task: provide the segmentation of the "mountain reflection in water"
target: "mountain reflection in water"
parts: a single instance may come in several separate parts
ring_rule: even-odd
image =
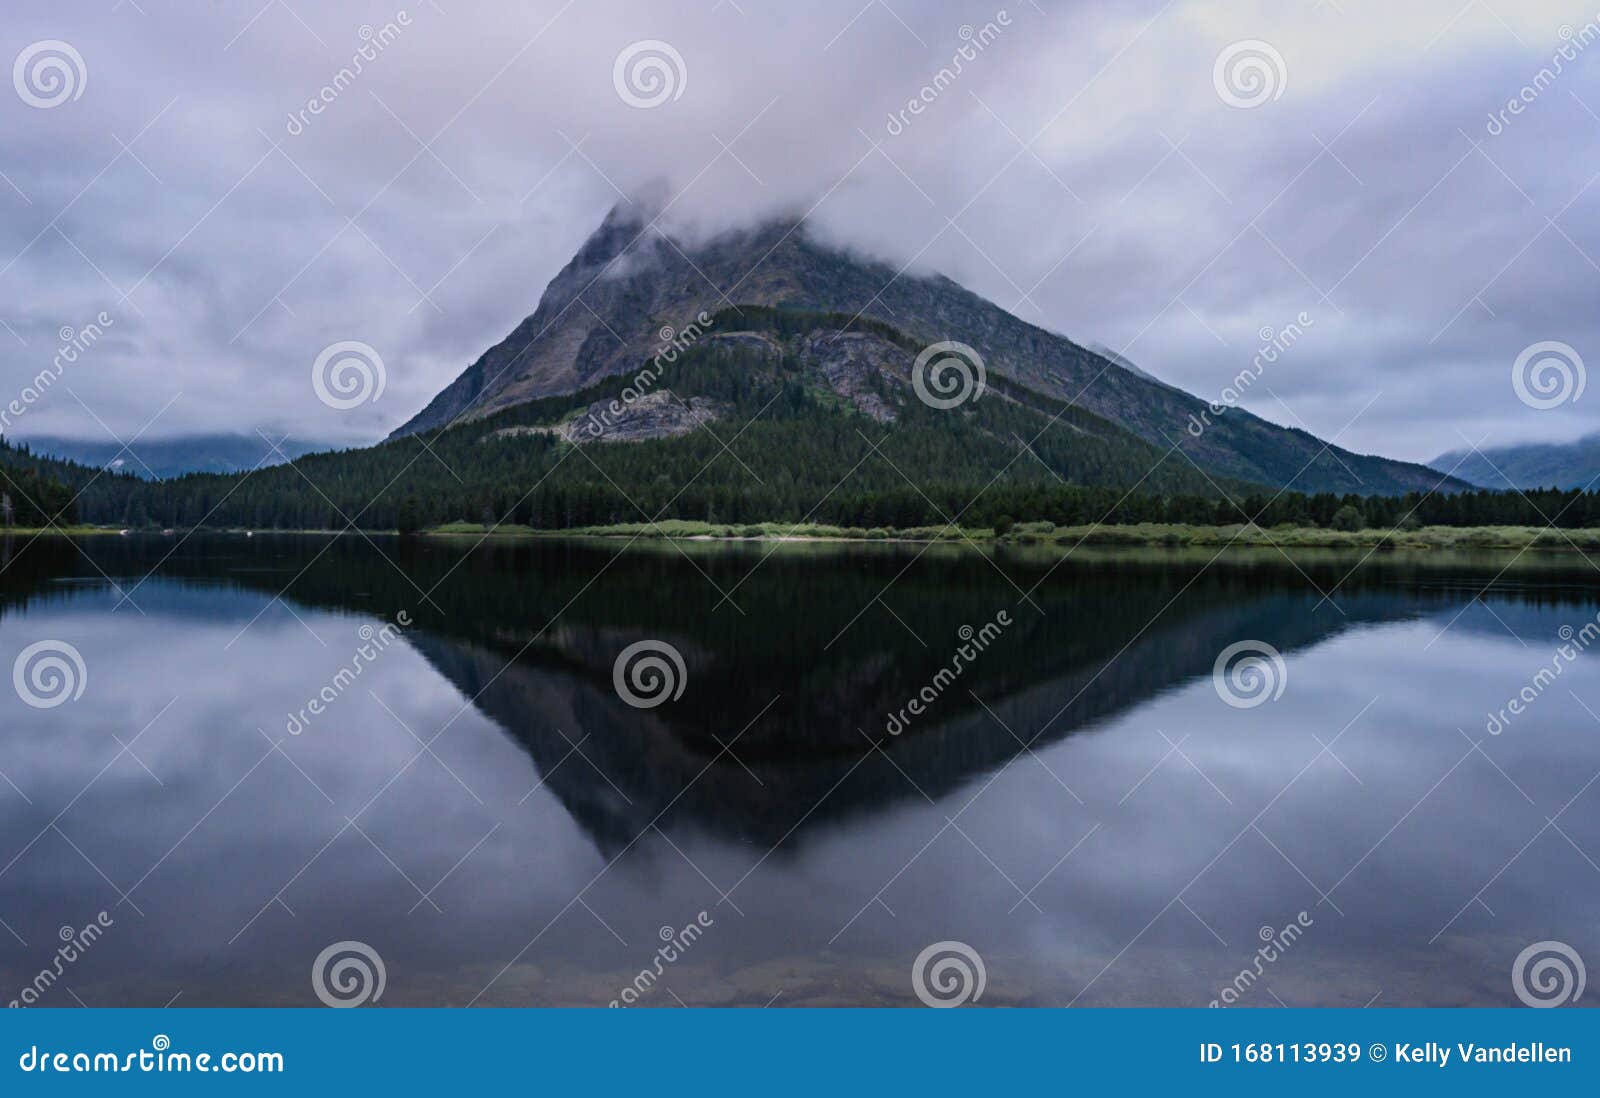
[[[1255,960],[1261,930],[1308,917],[1306,933],[1241,1000],[1241,1004],[1513,1003],[1508,966],[1527,942],[1553,937],[1594,951],[1600,829],[1590,777],[1600,771],[1600,674],[1586,655],[1503,736],[1487,738],[1483,722],[1547,663],[1562,625],[1580,626],[1596,613],[1594,571],[1579,558],[1452,555],[1160,551],[982,552],[944,546],[537,542],[467,548],[436,541],[220,537],[9,542],[0,579],[0,657],[53,637],[81,650],[91,682],[81,701],[46,711],[0,696],[0,824],[1,976],[20,989],[45,965],[56,931],[107,910],[116,923],[64,983],[92,1005],[315,1002],[306,972],[325,944],[360,939],[384,956],[393,1003],[606,1003],[654,960],[663,931],[705,916],[712,926],[641,1001],[651,1004],[913,1003],[910,962],[933,941],[969,942],[989,964],[985,1003],[1204,1005]],[[1249,710],[1226,706],[1211,682],[1218,653],[1245,638],[1273,646],[1287,661],[1283,697]],[[649,710],[627,705],[612,683],[618,653],[644,639],[671,644],[686,666],[683,695]],[[295,736],[287,727],[373,633],[402,614],[412,623]],[[1010,621],[898,736],[886,726],[1000,610]],[[58,986],[42,1002],[73,1004]]]

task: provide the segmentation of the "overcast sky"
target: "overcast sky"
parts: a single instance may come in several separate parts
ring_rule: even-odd
[[[388,0],[6,0],[0,51],[14,78],[0,96],[0,350],[5,402],[54,359],[62,333],[110,316],[106,336],[12,424],[11,433],[157,437],[257,429],[338,443],[372,442],[402,422],[534,308],[544,286],[620,196],[662,188],[681,232],[709,232],[786,210],[807,211],[812,231],[917,270],[940,270],[1036,324],[1120,351],[1153,373],[1209,399],[1252,361],[1263,331],[1309,316],[1304,336],[1245,398],[1252,411],[1362,450],[1421,460],[1462,444],[1572,438],[1600,427],[1600,391],[1541,410],[1517,397],[1512,366],[1527,346],[1555,340],[1600,363],[1600,2],[1324,0],[1031,3],[710,0],[584,1]],[[364,341],[382,354],[388,382],[380,399],[341,412],[317,400],[310,377],[319,352],[337,341]],[[397,33],[319,113],[291,120],[388,23]],[[972,56],[955,82],[924,95],[965,44]],[[665,42],[622,66],[617,58],[639,41]],[[894,125],[889,118],[915,97],[932,100]],[[1530,102],[1490,123],[1528,85]]]

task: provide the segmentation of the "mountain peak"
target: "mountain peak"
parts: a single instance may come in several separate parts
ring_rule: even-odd
[[[1089,349],[1021,319],[945,277],[920,277],[815,241],[798,218],[781,217],[707,238],[675,237],[661,226],[660,209],[643,199],[618,203],[545,291],[534,313],[476,361],[394,436],[440,430],[534,400],[577,393],[615,375],[636,371],[659,352],[663,330],[682,331],[702,314],[725,315],[728,308],[774,308],[876,321],[894,327],[913,345],[955,340],[977,351],[988,374],[1109,420],[1170,456],[1178,450],[1214,475],[1274,487],[1367,494],[1458,489],[1462,485],[1421,466],[1356,455],[1323,444],[1307,432],[1281,428],[1234,406],[1218,411],[1119,358]],[[1150,470],[1131,469],[1126,478],[1130,485]]]

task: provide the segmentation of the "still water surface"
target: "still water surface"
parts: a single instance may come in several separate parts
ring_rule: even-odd
[[[913,1004],[912,961],[932,942],[966,942],[985,962],[984,1005],[1207,1005],[1231,985],[1239,1005],[1514,1005],[1511,964],[1526,944],[1553,939],[1600,959],[1600,653],[1580,654],[1497,736],[1485,726],[1600,609],[1600,573],[1578,557],[1241,552],[1081,551],[1069,558],[890,545],[794,546],[556,542],[490,547],[255,536],[14,542],[0,556],[0,671],[42,640],[71,644],[86,671],[82,697],[38,709],[0,682],[0,1002],[11,1000],[55,962],[62,929],[109,921],[105,934],[38,994],[39,1006],[315,1004],[311,964],[331,942],[366,942],[385,962],[384,1005],[606,1005],[655,964],[664,936],[698,921],[704,932],[636,996],[641,1006]],[[684,658],[683,694],[649,710],[626,705],[612,681],[617,655],[641,639],[669,643]],[[1283,653],[1282,694],[1249,709],[1227,705],[1211,674],[1219,652],[1248,639]],[[954,678],[937,679],[963,640],[1003,611],[1011,623]],[[1262,937],[1299,920],[1301,935],[1255,976]],[[936,680],[935,700],[894,737],[887,720]],[[389,645],[379,631],[406,615]]]

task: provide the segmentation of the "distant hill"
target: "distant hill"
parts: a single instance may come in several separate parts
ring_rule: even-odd
[[[842,335],[860,332],[862,320],[889,324],[915,348],[953,340],[978,351],[990,379],[1010,383],[1047,402],[1065,402],[1132,436],[1189,469],[1191,460],[1213,477],[1280,489],[1367,495],[1465,488],[1420,465],[1346,452],[1302,430],[1282,428],[1237,407],[1206,416],[1206,402],[1136,369],[1022,320],[945,277],[920,277],[818,242],[797,221],[781,220],[698,244],[668,239],[640,209],[617,207],[548,286],[532,315],[476,361],[392,437],[433,432],[540,400],[570,396],[641,366],[668,332],[689,325],[694,317],[736,307],[843,315]],[[1094,483],[1135,484],[1150,466],[1136,461],[1098,470]],[[865,359],[837,363],[840,370],[856,371]],[[842,350],[849,345],[829,336],[830,345]],[[1209,424],[1192,432],[1202,416]]]
[[[1431,467],[1478,486],[1498,490],[1547,488],[1580,489],[1594,486],[1600,476],[1600,432],[1569,443],[1535,443],[1492,448],[1479,451],[1457,450],[1442,454],[1429,463]]]
[[[282,463],[323,447],[293,439],[268,441],[259,435],[218,434],[189,436],[165,440],[138,440],[125,450],[119,442],[89,441],[48,436],[13,439],[27,445],[34,453],[111,471],[129,473],[144,479],[169,479],[191,473],[234,473]]]

